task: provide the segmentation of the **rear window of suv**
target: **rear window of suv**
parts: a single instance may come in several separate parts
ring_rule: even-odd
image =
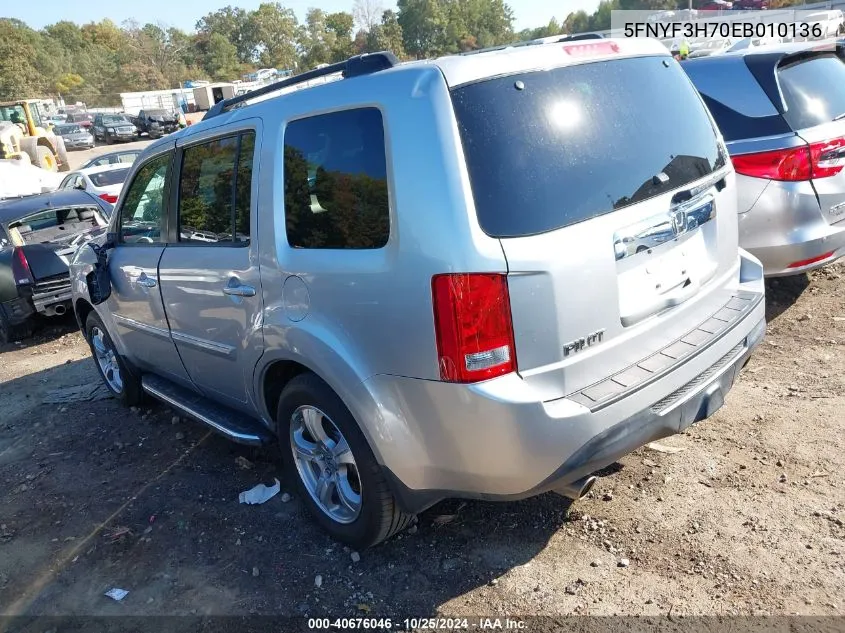
[[[786,108],[783,116],[795,131],[830,122],[841,115],[845,115],[845,63],[833,53],[829,53],[781,66],[778,71],[779,82]]]
[[[713,127],[694,88],[679,65],[665,57],[643,57],[590,63],[485,80],[452,89],[452,98],[462,140],[480,226],[489,236],[510,237],[538,234],[597,217],[675,189],[713,173],[726,163]]]
[[[89,178],[94,185],[98,187],[104,187],[119,184],[124,182],[129,172],[129,168],[124,169],[117,169],[91,174],[90,173]]]

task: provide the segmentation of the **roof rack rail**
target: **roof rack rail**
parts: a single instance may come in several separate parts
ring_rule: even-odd
[[[304,72],[246,93],[219,102],[206,112],[202,120],[206,120],[219,115],[251,99],[318,78],[339,73],[345,78],[350,78],[370,74],[399,65],[400,61],[390,50],[353,56],[345,61],[332,64]]]

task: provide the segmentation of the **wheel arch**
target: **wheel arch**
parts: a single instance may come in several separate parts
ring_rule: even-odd
[[[317,333],[303,329],[289,331],[277,341],[281,344],[273,345],[277,338],[271,334],[265,337],[265,344],[268,348],[254,373],[254,394],[260,414],[275,432],[278,402],[285,385],[295,377],[305,372],[313,373],[331,388],[351,413],[378,462],[383,463],[382,454],[375,437],[379,433],[370,420],[366,419],[364,412],[371,410],[372,403],[361,402],[362,394],[369,393],[361,387],[367,376],[347,356],[340,352],[343,348],[339,341],[326,342]]]
[[[85,324],[90,313],[94,311],[94,306],[84,298],[78,298],[74,304],[74,311],[76,319],[81,331],[85,334]]]

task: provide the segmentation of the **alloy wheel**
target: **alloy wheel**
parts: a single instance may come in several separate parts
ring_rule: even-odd
[[[332,520],[342,524],[352,523],[360,515],[362,503],[362,488],[358,467],[348,442],[338,427],[325,413],[315,407],[307,405],[298,407],[291,416],[290,427],[290,440],[295,466],[306,489],[318,507]]]
[[[114,393],[119,394],[123,392],[123,382],[119,365],[116,353],[103,332],[99,327],[94,326],[91,331],[91,340],[95,355],[95,358],[99,366],[107,384]]]

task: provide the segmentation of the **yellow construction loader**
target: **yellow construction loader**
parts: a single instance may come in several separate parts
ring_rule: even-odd
[[[69,171],[67,153],[63,139],[50,131],[44,122],[39,101],[33,99],[8,102],[0,102],[0,159],[14,159],[27,161],[34,165],[50,171]]]

